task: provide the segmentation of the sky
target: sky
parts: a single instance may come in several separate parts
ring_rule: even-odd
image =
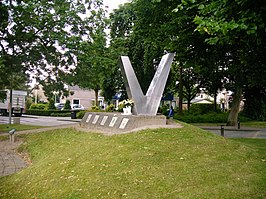
[[[114,9],[119,8],[117,7],[121,4],[123,4],[130,1],[131,0],[103,0],[104,5],[109,7],[108,10],[110,12]]]

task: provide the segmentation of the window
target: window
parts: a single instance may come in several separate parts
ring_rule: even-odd
[[[78,99],[73,99],[73,104],[80,104],[80,100]]]

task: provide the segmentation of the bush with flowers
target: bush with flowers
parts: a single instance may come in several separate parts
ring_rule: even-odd
[[[130,99],[126,99],[128,100],[124,100],[120,102],[119,101],[118,107],[118,111],[121,112],[123,111],[123,108],[125,108],[129,106],[133,107],[134,103],[134,101]]]

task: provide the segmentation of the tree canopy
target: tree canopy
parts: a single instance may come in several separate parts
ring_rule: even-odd
[[[179,0],[134,0],[121,6],[110,14],[109,20],[106,19],[103,7],[102,0],[61,0],[50,1],[42,0],[2,0],[0,4],[0,45],[1,49],[0,60],[0,72],[5,75],[0,80],[0,88],[14,87],[24,82],[31,76],[38,76],[45,83],[53,76],[68,77],[64,74],[71,71],[77,78],[70,80],[84,88],[89,88],[98,92],[100,88],[108,99],[118,90],[123,89],[117,61],[118,57],[122,55],[128,55],[131,61],[144,93],[146,92],[161,57],[167,51],[176,53],[174,66],[171,72],[166,91],[173,90],[190,101],[199,87],[204,87],[211,95],[216,96],[218,90],[224,88],[233,91],[233,100],[228,125],[236,125],[239,109],[240,100],[245,99],[245,112],[249,115],[255,115],[255,118],[263,118],[266,106],[265,97],[266,93],[265,38],[266,5],[264,0]],[[111,36],[108,38],[105,31],[108,22]],[[178,80],[180,85],[175,84]]]
[[[0,24],[0,43],[1,53],[0,57],[2,61],[1,70],[1,74],[5,74],[1,80],[1,87],[9,87],[12,81],[12,88],[15,83],[20,84],[25,82],[32,76],[44,79],[52,75],[51,70],[58,70],[67,71],[71,66],[75,65],[75,56],[77,52],[77,46],[81,40],[85,38],[90,39],[90,34],[93,28],[90,25],[103,1],[95,0],[78,1],[66,0],[57,0],[53,1],[39,0],[4,0],[0,2],[1,17]]]
[[[189,77],[193,77],[194,83],[206,88],[208,92],[215,96],[218,90],[224,88],[233,91],[233,106],[228,121],[228,125],[236,125],[239,108],[240,100],[245,98],[247,104],[251,102],[251,92],[247,92],[254,88],[265,94],[265,55],[265,16],[265,2],[260,0],[255,1],[247,0],[236,0],[232,1],[216,0],[207,1],[187,0],[178,1],[168,0],[156,0],[152,1],[144,0],[134,0],[114,12],[113,19],[118,19],[113,24],[111,35],[116,35],[114,42],[119,38],[124,41],[129,56],[132,62],[144,92],[152,77],[155,70],[154,65],[154,61],[158,60],[165,50],[168,51],[176,52],[176,60],[179,66],[183,68],[183,72],[189,71],[189,74],[182,74],[182,84],[181,89],[186,91],[186,98],[190,98],[187,91],[192,88],[187,85]],[[257,96],[259,103],[263,102],[262,98]],[[177,70],[172,72],[178,73],[181,71]]]

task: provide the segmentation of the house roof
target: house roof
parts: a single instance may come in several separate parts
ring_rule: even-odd
[[[193,101],[192,99],[190,103],[193,104],[212,104],[213,102],[211,100],[207,99],[193,99]],[[187,104],[187,101],[185,101],[184,104]]]

